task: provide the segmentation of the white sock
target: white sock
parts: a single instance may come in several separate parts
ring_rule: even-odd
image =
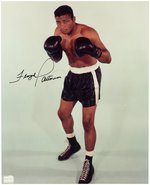
[[[67,138],[73,138],[75,135],[73,131],[72,133],[66,134]]]
[[[86,155],[92,157],[94,154],[94,150],[92,151],[86,151]]]

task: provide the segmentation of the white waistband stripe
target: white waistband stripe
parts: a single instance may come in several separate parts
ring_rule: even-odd
[[[74,67],[70,67],[71,72],[77,74],[81,74],[91,72],[96,70],[99,66],[99,62],[97,60],[97,63],[91,66],[84,67],[78,68]]]
[[[99,86],[98,81],[96,76],[96,72],[94,70],[92,73],[94,83],[95,91],[95,99],[96,105],[98,103],[99,97]]]

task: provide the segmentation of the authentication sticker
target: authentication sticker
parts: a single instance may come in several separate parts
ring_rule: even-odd
[[[3,177],[3,182],[6,184],[13,184],[14,182],[14,176],[10,175],[6,176]]]

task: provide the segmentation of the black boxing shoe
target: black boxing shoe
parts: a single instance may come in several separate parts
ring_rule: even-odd
[[[58,156],[58,160],[61,161],[69,159],[72,155],[79,151],[81,148],[79,144],[80,143],[77,143],[73,146],[70,145],[70,143],[64,152],[63,152]]]
[[[94,172],[94,168],[92,164],[87,158],[84,162],[83,168],[82,171],[78,184],[87,184],[91,182]]]

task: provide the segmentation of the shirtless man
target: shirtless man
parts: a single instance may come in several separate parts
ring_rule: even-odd
[[[97,32],[92,28],[86,25],[76,23],[72,8],[66,5],[64,5],[59,7],[55,10],[54,14],[56,21],[57,26],[54,33],[54,36],[49,37],[44,43],[44,47],[47,53],[53,61],[57,62],[61,60],[63,51],[66,53],[70,66],[70,70],[65,78],[64,85],[61,98],[60,106],[58,111],[58,115],[62,123],[63,128],[66,134],[67,139],[69,144],[66,150],[58,156],[58,160],[62,161],[69,159],[72,155],[80,150],[80,145],[77,141],[75,136],[73,127],[74,123],[71,113],[78,100],[82,105],[82,122],[84,130],[85,148],[85,160],[83,165],[83,169],[78,183],[81,184],[90,183],[92,179],[94,172],[94,168],[92,162],[93,155],[96,139],[96,131],[94,125],[94,120],[97,104],[100,97],[101,69],[100,71],[99,62],[109,64],[111,61],[111,55],[102,42]]]

